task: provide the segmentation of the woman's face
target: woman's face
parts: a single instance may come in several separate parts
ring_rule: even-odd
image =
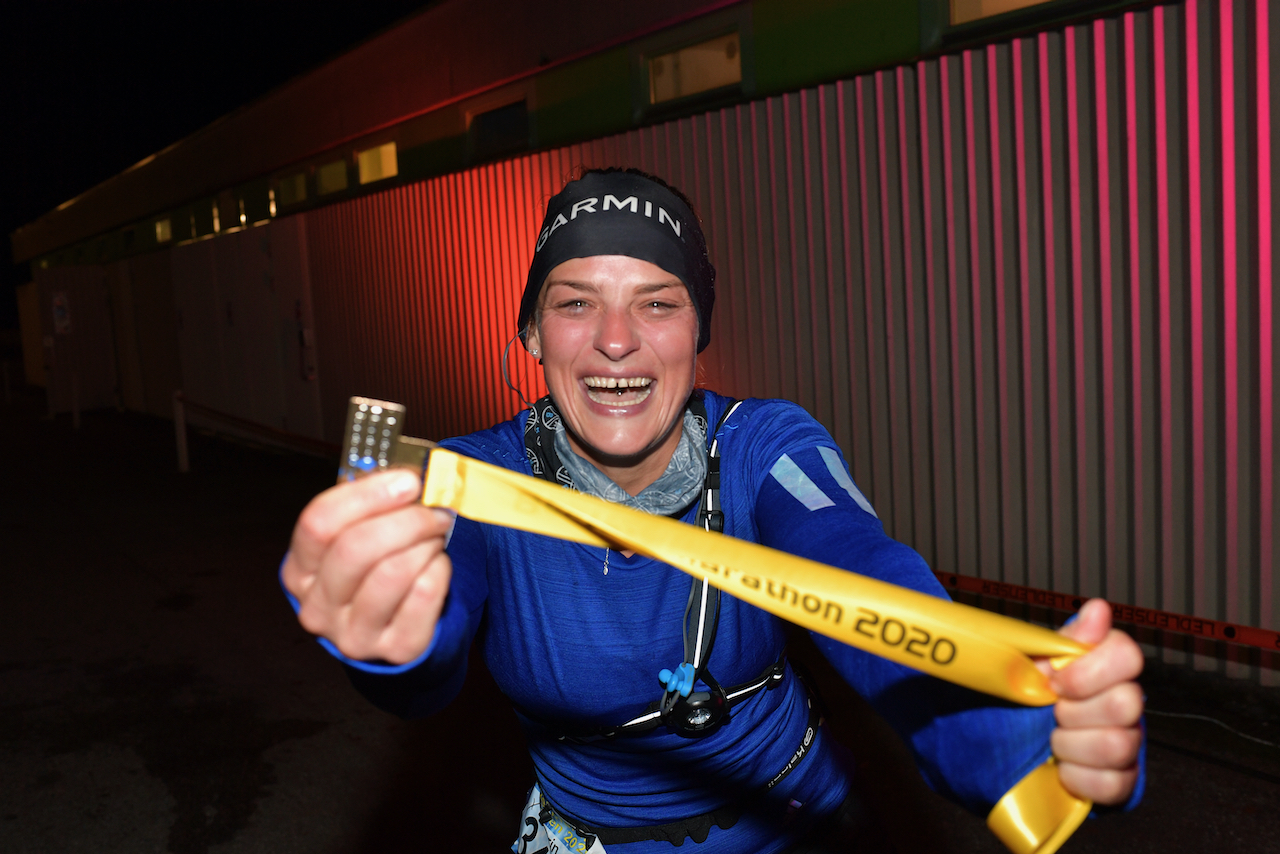
[[[653,264],[627,256],[594,256],[568,260],[550,271],[540,296],[537,318],[528,335],[529,346],[542,360],[546,382],[566,426],[571,447],[592,461],[628,492],[634,495],[662,475],[679,441],[683,410],[694,385],[699,323],[689,292],[681,280]]]

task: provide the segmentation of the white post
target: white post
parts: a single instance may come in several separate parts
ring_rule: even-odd
[[[54,399],[54,391],[55,345],[55,339],[53,335],[46,335],[44,339],[44,369],[46,381],[45,385],[47,408],[47,420],[53,420],[55,416]]]
[[[78,372],[73,371],[71,377],[71,391],[72,403],[73,425],[74,429],[79,430],[81,426],[80,407],[78,393]]]
[[[185,419],[185,411],[181,390],[175,390],[173,397],[173,408],[174,422],[177,453],[178,473],[189,473],[189,460]]]

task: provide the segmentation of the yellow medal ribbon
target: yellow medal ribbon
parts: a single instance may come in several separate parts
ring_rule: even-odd
[[[629,550],[663,561],[739,599],[796,624],[858,648],[940,678],[997,697],[1032,706],[1050,705],[1058,699],[1031,657],[1047,657],[1058,669],[1090,648],[1047,629],[852,573],[756,544],[708,532],[676,520],[651,515],[441,449],[430,450],[421,503],[449,509],[470,519],[616,550]],[[1084,820],[1093,804],[1069,794],[1061,785],[1052,757],[1008,791],[988,816],[987,824],[1014,854],[1053,854]]]

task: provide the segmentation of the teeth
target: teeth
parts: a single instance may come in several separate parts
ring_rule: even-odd
[[[605,389],[588,387],[587,396],[597,403],[613,406],[633,406],[642,403],[651,393],[651,389],[647,387],[634,388],[620,387],[613,389]]]
[[[585,377],[584,382],[589,388],[606,388],[610,389],[623,388],[647,388],[653,380],[647,377]]]

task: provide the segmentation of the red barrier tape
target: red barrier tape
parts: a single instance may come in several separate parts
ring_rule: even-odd
[[[1280,632],[1273,631],[1129,605],[1112,603],[1113,620],[1133,625],[1254,647],[1266,650],[1280,650]],[[949,589],[989,596],[1070,613],[1077,611],[1086,601],[1085,597],[948,573],[934,572],[940,582]]]

